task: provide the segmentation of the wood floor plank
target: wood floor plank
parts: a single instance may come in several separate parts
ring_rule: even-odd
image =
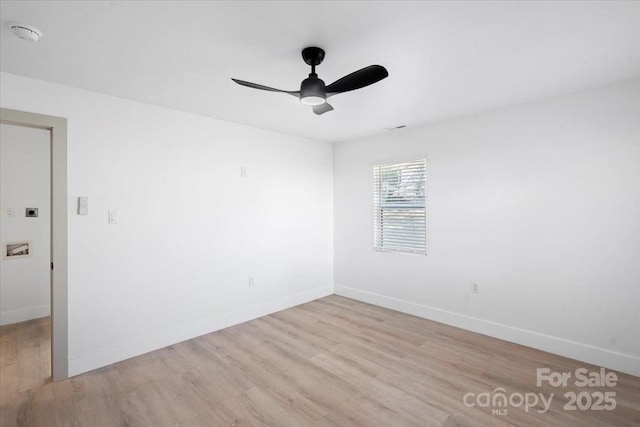
[[[613,411],[565,410],[567,392],[579,393],[586,390],[569,383],[566,387],[536,386],[536,368],[547,368],[557,372],[571,372],[583,367],[596,372],[595,366],[334,295],[177,344],[57,383],[50,383],[50,320],[42,319],[0,327],[0,426],[128,427],[139,426],[317,426],[446,426],[640,426],[640,378],[618,373],[618,385],[612,389],[598,387],[587,391],[615,391],[617,408]],[[509,406],[503,415],[491,411],[495,408],[464,404],[465,394],[495,393],[497,389],[509,393],[554,395],[547,411],[541,401],[531,407]]]

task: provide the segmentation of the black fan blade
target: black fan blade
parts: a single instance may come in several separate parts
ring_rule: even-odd
[[[377,82],[387,77],[388,73],[384,67],[379,65],[372,65],[367,67],[363,68],[343,77],[327,86],[326,91],[327,95],[332,95],[362,88]]]
[[[287,93],[292,95],[298,97],[300,92],[298,91],[287,91],[269,87],[262,85],[241,80],[232,78],[233,81],[240,85],[256,89],[268,91]]]
[[[312,107],[313,111],[316,115],[320,115],[333,110],[333,107],[329,104],[325,102],[325,103],[318,105]]]

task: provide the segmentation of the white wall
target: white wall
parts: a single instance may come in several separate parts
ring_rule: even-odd
[[[0,106],[69,118],[69,279],[70,371],[72,375],[331,293],[334,261],[336,292],[470,329],[639,375],[640,236],[640,81],[413,129],[409,128],[336,146],[261,130],[27,78],[0,73]],[[423,156],[428,158],[428,253],[427,257],[374,252],[371,248],[372,166],[375,162]],[[89,216],[76,216],[77,196],[89,196]],[[120,210],[120,225],[107,225],[108,209]],[[479,295],[469,294],[471,280],[480,284]],[[248,275],[256,276],[256,286],[248,287]],[[240,167],[247,167],[248,178],[240,178]]]
[[[0,74],[0,106],[68,118],[69,258],[69,356],[72,375],[332,293],[333,269],[332,145],[276,133],[4,73]],[[76,216],[77,196],[89,197],[89,216]],[[108,225],[107,210],[119,210],[120,224]],[[255,286],[248,287],[248,275],[255,276]],[[247,178],[240,177],[240,167],[247,168]]]
[[[0,325],[14,323],[48,316],[50,311],[50,134],[47,130],[0,124],[0,216],[0,239],[4,247],[7,242],[30,241],[30,256],[24,258],[6,259],[2,258],[0,262]],[[38,209],[38,217],[25,217],[26,207]],[[14,216],[8,216],[8,209],[12,209]]]
[[[338,293],[589,362],[640,375],[640,127],[640,79],[628,83],[541,102],[388,133],[382,136],[338,144],[334,149],[335,267],[336,294]],[[427,158],[427,198],[428,256],[416,256],[372,251],[372,165],[379,162],[423,157]],[[478,282],[480,294],[470,294],[470,282]]]

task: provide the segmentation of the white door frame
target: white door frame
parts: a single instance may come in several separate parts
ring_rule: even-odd
[[[59,381],[68,378],[68,269],[68,256],[67,245],[68,241],[67,174],[67,119],[63,118],[15,110],[0,108],[0,122],[2,123],[49,130],[51,137],[51,246],[51,327],[51,361],[53,381]]]

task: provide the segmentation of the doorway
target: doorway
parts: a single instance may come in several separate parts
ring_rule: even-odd
[[[8,152],[16,151],[19,155],[38,158],[38,162],[29,162],[3,165],[11,175],[8,182],[18,188],[25,182],[37,177],[26,178],[23,174],[29,174],[28,168],[46,169],[48,183],[45,188],[39,185],[35,195],[23,197],[19,191],[7,191],[7,204],[2,200],[3,229],[2,242],[2,280],[19,282],[19,287],[14,286],[6,295],[10,295],[10,301],[4,302],[3,322],[8,323],[50,313],[50,323],[33,323],[31,330],[50,326],[51,376],[55,382],[68,378],[67,240],[67,122],[62,118],[1,108],[0,113],[0,123],[3,127],[1,136],[7,140]],[[21,140],[44,138],[45,147],[30,151],[26,147],[10,142],[17,134]],[[35,270],[19,270],[31,261]],[[47,282],[48,277],[49,289],[42,289],[42,281]],[[49,296],[48,308],[41,303],[46,300]],[[42,229],[48,231],[48,236],[43,236]],[[42,164],[44,155],[48,165]]]

